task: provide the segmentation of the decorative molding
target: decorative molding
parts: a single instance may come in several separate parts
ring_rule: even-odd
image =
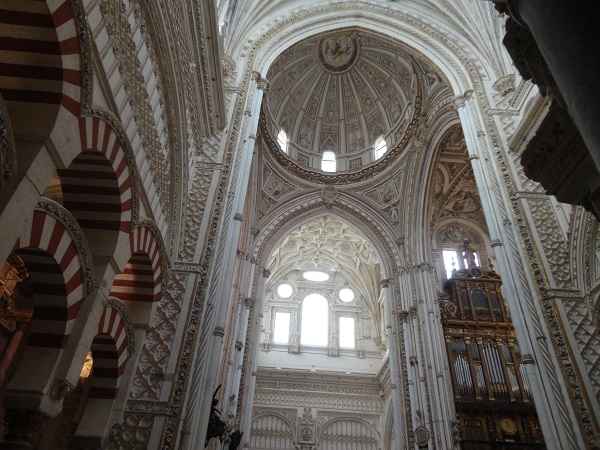
[[[466,103],[469,99],[473,98],[473,90],[467,90],[463,95],[459,95],[455,96],[452,100],[452,104],[455,110],[466,107]]]
[[[84,282],[84,288],[85,296],[89,295],[94,288],[93,267],[91,255],[85,235],[74,216],[60,204],[46,197],[42,197],[36,206],[35,210],[44,211],[61,223],[66,229],[77,248],[78,256],[80,260],[81,267],[85,277]]]
[[[56,381],[52,386],[50,392],[50,397],[53,401],[57,402],[61,402],[71,392],[75,390],[75,386],[68,381],[63,379]]]
[[[199,274],[202,272],[202,268],[201,264],[195,264],[189,263],[177,262],[173,264],[173,272],[197,273]]]
[[[106,30],[112,42],[112,49],[117,61],[122,77],[123,84],[128,94],[129,101],[133,110],[138,131],[142,140],[147,159],[152,169],[152,173],[162,207],[167,213],[170,209],[170,178],[171,170],[168,148],[162,146],[149,95],[145,87],[146,85],[132,33],[131,26],[128,20],[126,6],[121,0],[113,2],[106,0],[100,0],[100,9],[106,25]]]
[[[173,413],[174,409],[173,405],[169,402],[161,401],[139,400],[129,399],[126,404],[125,412],[134,413],[149,414],[161,416],[167,416]]]
[[[216,326],[213,331],[213,335],[219,337],[223,338],[225,334],[225,330],[224,328],[220,326]]]
[[[128,357],[131,358],[135,355],[135,341],[134,328],[130,318],[128,312],[127,308],[123,302],[117,298],[111,297],[107,299],[107,305],[111,307],[117,311],[123,320],[125,327],[126,334],[127,338],[127,345]]]

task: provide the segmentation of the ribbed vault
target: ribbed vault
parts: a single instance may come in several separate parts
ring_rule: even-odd
[[[326,272],[336,272],[353,285],[365,300],[372,314],[378,311],[378,303],[380,289],[381,271],[378,258],[371,244],[355,229],[343,221],[330,216],[321,216],[302,225],[290,233],[280,244],[273,253],[269,267],[272,282],[282,279],[294,271],[319,270]]]

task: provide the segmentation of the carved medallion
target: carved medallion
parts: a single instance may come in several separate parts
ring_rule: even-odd
[[[350,68],[355,61],[358,54],[358,44],[356,39],[350,34],[343,33],[337,35],[324,37],[318,44],[318,54],[320,62],[326,70],[336,73],[344,71]]]

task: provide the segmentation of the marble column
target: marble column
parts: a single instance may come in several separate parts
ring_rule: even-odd
[[[225,203],[216,246],[215,265],[218,269],[213,268],[207,287],[208,296],[206,309],[193,366],[191,371],[189,387],[187,393],[180,449],[192,448],[204,442],[211,408],[211,393],[220,382],[217,378],[226,317],[229,306],[238,243],[240,234],[243,209],[248,185],[260,110],[263,94],[268,89],[268,82],[254,71],[253,82],[249,88],[247,111],[245,121],[232,164],[228,186],[228,195]],[[189,436],[184,443],[183,438],[189,431]]]
[[[399,391],[402,386],[397,369],[400,365],[397,362],[396,348],[398,347],[398,339],[396,339],[398,327],[393,324],[392,306],[392,293],[390,287],[390,279],[383,279],[381,282],[381,287],[384,293],[384,300],[385,324],[387,337],[389,361],[391,385],[391,391],[393,411],[393,416],[396,440],[395,445],[397,450],[403,449],[405,444],[405,433],[402,432],[401,415],[403,408],[401,410],[400,393]]]

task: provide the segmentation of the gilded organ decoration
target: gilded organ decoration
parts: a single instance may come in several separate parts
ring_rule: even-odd
[[[489,445],[501,445],[508,449],[540,449],[545,448],[533,404],[532,393],[507,305],[502,296],[500,276],[490,269],[485,269],[475,264],[474,252],[467,241],[462,256],[467,262],[466,267],[455,271],[444,287],[446,295],[442,301],[442,319],[462,443],[463,449],[497,448]]]
[[[14,254],[8,258],[0,272],[0,353],[2,357],[2,362],[0,366],[0,380],[3,384],[7,371],[21,339],[26,325],[33,315],[33,295],[29,273],[24,263],[20,257]]]

